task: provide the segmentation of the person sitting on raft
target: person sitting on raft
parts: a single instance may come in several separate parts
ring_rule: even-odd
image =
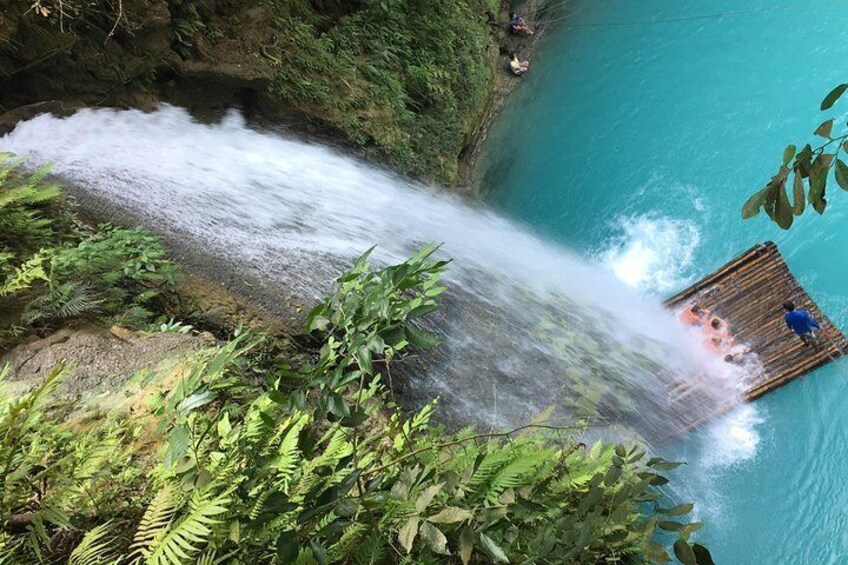
[[[735,365],[742,366],[746,364],[749,358],[749,354],[751,351],[749,346],[745,345],[746,346],[739,346],[732,349],[724,356],[724,362]]]
[[[510,22],[508,26],[509,30],[513,33],[523,33],[529,35],[533,35],[534,31],[528,27],[523,17],[522,17],[514,12],[509,13]]]
[[[729,327],[726,321],[717,316],[712,316],[709,327],[706,331],[712,337],[717,337],[723,340],[730,337]]]
[[[733,344],[733,338],[730,336],[728,324],[721,318],[714,316],[711,320],[709,326],[704,331],[707,337],[707,347],[717,353],[726,353]]]
[[[522,61],[513,53],[511,56],[509,65],[511,70],[515,75],[520,76],[527,72],[529,69],[530,62],[526,60]]]
[[[696,302],[679,314],[679,319],[684,325],[697,326],[703,325],[710,315],[710,312],[701,308]]]
[[[784,318],[788,328],[794,331],[799,337],[805,346],[812,346],[817,353],[819,349],[817,340],[815,330],[821,329],[820,325],[811,317],[808,311],[804,310],[796,310],[794,302],[790,300],[783,304],[783,308],[786,312]]]

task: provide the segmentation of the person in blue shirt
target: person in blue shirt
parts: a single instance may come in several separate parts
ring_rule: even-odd
[[[510,22],[508,26],[509,30],[513,33],[523,33],[529,35],[533,35],[534,31],[528,27],[523,17],[522,17],[514,12],[510,12],[509,16]]]
[[[796,310],[793,301],[787,301],[782,305],[786,313],[784,317],[787,327],[795,332],[806,346],[812,345],[815,351],[818,352],[818,343],[816,337],[815,330],[820,329],[820,325],[814,320],[806,310]]]

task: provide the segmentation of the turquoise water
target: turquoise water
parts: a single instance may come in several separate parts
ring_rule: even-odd
[[[785,144],[808,141],[811,131],[827,117],[848,115],[848,102],[825,114],[818,111],[819,102],[832,86],[848,79],[848,1],[781,2],[589,0],[573,4],[566,20],[546,26],[547,39],[533,57],[532,68],[490,137],[483,179],[489,200],[498,208],[542,234],[609,265],[626,282],[657,296],[669,295],[759,241],[775,239],[799,279],[836,324],[845,330],[848,314],[848,198],[834,187],[828,192],[831,207],[823,217],[808,213],[787,234],[760,217],[743,223],[738,213],[742,202],[774,173]],[[707,523],[703,535],[719,565],[848,563],[848,362],[816,372],[764,398],[711,427],[693,434],[684,444],[665,448],[666,454],[689,462],[677,475],[678,496],[697,501],[697,517]]]

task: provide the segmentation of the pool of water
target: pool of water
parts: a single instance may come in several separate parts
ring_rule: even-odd
[[[492,205],[538,232],[602,262],[629,284],[661,298],[710,272],[757,241],[776,240],[794,273],[836,325],[844,329],[848,320],[848,198],[833,187],[829,192],[830,208],[822,218],[810,212],[786,233],[762,218],[741,222],[740,204],[774,173],[785,145],[809,140],[811,131],[827,117],[848,115],[848,102],[822,114],[817,107],[831,87],[848,79],[848,2],[837,0],[804,2],[659,0],[587,0],[569,3],[565,19],[545,24],[545,39],[507,112],[493,128],[483,169],[484,188]],[[842,362],[816,372],[695,433],[680,445],[665,447],[666,454],[689,462],[677,475],[677,495],[697,501],[697,517],[707,523],[703,535],[719,565],[848,563],[848,392],[848,363]]]

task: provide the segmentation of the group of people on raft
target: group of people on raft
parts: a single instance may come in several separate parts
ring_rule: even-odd
[[[509,15],[510,21],[507,27],[509,31],[513,34],[534,35],[534,30],[529,27],[523,17],[513,11]],[[522,60],[514,53],[510,53],[510,60],[509,65],[511,72],[517,76],[525,74],[529,69],[530,64],[528,60]]]
[[[722,356],[726,362],[742,365],[745,361],[745,356],[749,351],[747,347],[736,346],[728,324],[725,320],[713,314],[696,303],[692,303],[680,313],[679,318],[684,325],[695,327],[700,327],[707,349]],[[816,331],[821,329],[817,321],[813,319],[807,310],[797,309],[793,301],[788,301],[783,304],[784,320],[788,328],[794,332],[806,346],[812,346],[817,353],[819,346]]]
[[[685,325],[695,327],[700,327],[706,348],[714,353],[723,355],[726,362],[741,362],[741,356],[745,350],[734,346],[734,339],[730,332],[728,323],[723,319],[713,314],[696,303],[683,310],[679,317],[680,321]],[[736,361],[738,356],[740,360]]]

